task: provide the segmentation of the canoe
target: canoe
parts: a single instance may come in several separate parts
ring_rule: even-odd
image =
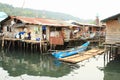
[[[58,58],[62,58],[70,56],[78,53],[81,52],[85,51],[90,43],[89,41],[80,46],[76,48],[72,48],[68,50],[61,51],[57,52],[53,52],[52,54],[54,57],[60,59]]]

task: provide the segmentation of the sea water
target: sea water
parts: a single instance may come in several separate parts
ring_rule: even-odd
[[[52,54],[42,53],[42,54],[38,52],[27,51],[19,50],[5,50],[1,49],[0,52],[0,80],[119,80],[120,78],[120,66],[119,61],[110,61],[109,63],[105,64],[104,63],[103,55],[98,55],[94,57],[89,59],[82,62],[76,63],[78,64],[74,64],[63,62],[61,62],[50,55]]]

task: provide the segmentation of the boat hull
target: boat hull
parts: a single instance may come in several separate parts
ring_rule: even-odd
[[[81,52],[85,51],[90,43],[91,42],[87,42],[85,43],[81,46],[77,48],[73,48],[69,50],[61,51],[57,52],[53,52],[52,55],[56,58],[62,58],[70,56],[78,53]]]

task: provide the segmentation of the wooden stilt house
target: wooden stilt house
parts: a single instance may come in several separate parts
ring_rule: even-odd
[[[120,13],[115,15],[114,15],[103,20],[101,21],[105,23],[106,23],[106,42],[120,42]]]
[[[100,26],[93,24],[88,24],[76,22],[73,22],[74,25],[78,25],[79,28],[77,28],[79,32],[80,33],[76,33],[80,36],[83,36],[90,37],[91,32],[92,33],[95,33],[95,37],[98,37],[105,36],[105,26]]]
[[[105,45],[105,49],[108,51],[109,55],[109,60],[112,59],[112,60],[116,58],[116,59],[120,59],[120,13],[115,15],[114,15],[103,20],[100,22],[106,23],[106,39],[104,45]]]
[[[26,40],[26,39],[31,40],[47,40],[50,44],[59,45],[64,45],[64,40],[67,40],[65,39],[69,40],[70,38],[70,31],[71,33],[70,27],[74,26],[71,24],[69,24],[63,21],[54,20],[50,19],[36,18],[32,18],[17,16],[9,16],[9,18],[5,21],[2,23],[3,31],[4,33],[6,38],[16,38]]]

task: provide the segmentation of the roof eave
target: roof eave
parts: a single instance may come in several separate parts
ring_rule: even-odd
[[[118,18],[119,16],[120,18],[120,13],[117,14],[112,16],[111,16],[100,21],[102,22],[106,22],[110,20],[114,20]]]

